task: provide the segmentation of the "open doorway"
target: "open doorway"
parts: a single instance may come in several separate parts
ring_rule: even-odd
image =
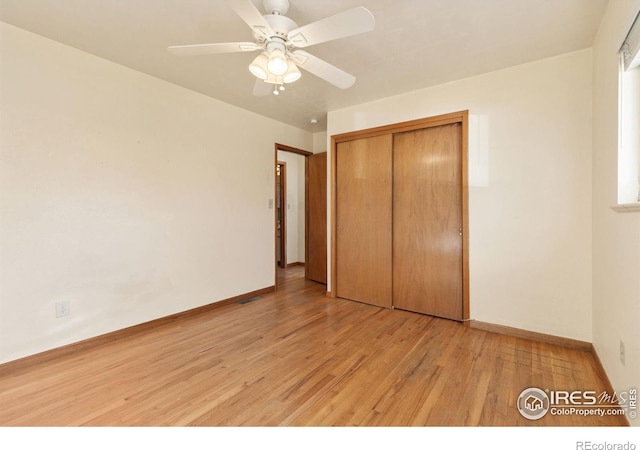
[[[306,201],[305,194],[306,156],[299,154],[277,150],[276,161],[275,221],[276,241],[276,268],[285,269],[295,266],[305,266],[305,209]]]
[[[313,196],[309,200],[309,174],[326,180],[326,170],[310,170],[309,159],[317,156],[310,152],[280,144],[275,144],[274,166],[276,178],[274,192],[276,201],[274,226],[276,252],[275,264],[276,270],[275,283],[276,289],[282,278],[283,271],[294,269],[305,278],[326,283],[326,279],[319,280],[309,276],[309,261],[318,259],[319,251],[309,253],[309,237],[318,233],[313,230],[319,229],[326,231],[326,214],[324,219],[318,219],[316,214],[310,214],[310,204],[316,205],[318,196]],[[311,183],[311,191],[315,192],[317,183]],[[326,212],[326,193],[322,207]],[[314,245],[318,245],[318,239],[310,239]],[[326,248],[326,233],[325,240],[320,246]],[[323,257],[326,268],[326,250]],[[314,225],[309,229],[310,222]],[[317,210],[317,206],[311,210]]]

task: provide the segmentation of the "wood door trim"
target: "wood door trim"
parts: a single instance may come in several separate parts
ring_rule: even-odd
[[[468,211],[469,207],[468,196],[468,122],[469,110],[456,112],[372,128],[339,134],[331,136],[330,171],[330,194],[331,204],[330,208],[331,212],[331,266],[330,291],[333,298],[337,296],[335,286],[337,276],[335,259],[337,254],[336,235],[336,208],[337,194],[336,190],[337,150],[337,144],[342,142],[387,134],[392,134],[456,123],[461,123],[462,127],[462,208],[463,240],[462,269],[463,277],[462,281],[463,291],[463,320],[467,322],[470,317],[469,272],[469,216]]]
[[[330,139],[330,147],[331,151],[328,155],[328,164],[330,168],[329,175],[330,179],[327,188],[329,192],[330,203],[329,207],[330,211],[330,226],[331,232],[330,243],[331,249],[330,253],[331,267],[330,273],[328,273],[327,294],[332,298],[337,298],[337,291],[335,287],[337,277],[336,258],[337,246],[336,231],[337,233],[336,224],[337,202],[336,181],[337,159],[336,151],[338,143],[333,135]]]
[[[468,110],[461,113],[462,139],[462,190],[461,194],[462,198],[462,208],[463,240],[462,244],[463,250],[462,256],[463,290],[463,320],[470,320],[470,297],[469,290],[470,286],[469,277],[469,212],[469,198],[468,194],[469,189],[468,174],[468,143],[469,139],[468,120]]]
[[[308,155],[305,158],[305,265],[304,263],[305,271],[305,279],[309,279],[309,264],[307,264],[309,260],[309,222],[310,218],[309,199],[309,160]]]
[[[468,111],[462,111],[425,118],[394,124],[371,128],[331,136],[333,148],[333,140],[337,143],[366,138],[387,134],[393,134],[456,123],[462,123],[468,120]]]
[[[282,144],[277,143],[276,142],[275,147],[276,152],[279,150],[302,155],[306,157],[307,156],[313,155],[313,152],[311,152]]]

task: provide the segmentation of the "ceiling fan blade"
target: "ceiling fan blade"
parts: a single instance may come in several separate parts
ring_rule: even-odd
[[[372,13],[367,9],[363,7],[358,7],[348,11],[331,16],[298,28],[293,30],[288,33],[288,38],[289,42],[296,46],[301,48],[370,31],[374,29],[375,23],[375,19]]]
[[[298,66],[326,81],[341,89],[346,89],[350,87],[355,83],[356,79],[353,75],[349,74],[334,66],[308,53],[301,50],[297,50],[293,52],[293,60]]]
[[[253,93],[254,96],[260,96],[258,97],[270,95],[273,92],[274,86],[273,84],[267,83],[259,79],[256,79],[254,86]]]
[[[244,21],[259,35],[267,39],[275,34],[261,13],[252,2],[251,0],[228,0],[230,6],[240,17]]]
[[[184,56],[217,54],[243,52],[259,50],[263,48],[252,42],[235,42],[231,43],[221,43],[199,44],[191,45],[171,46],[167,48],[169,52],[177,55]]]

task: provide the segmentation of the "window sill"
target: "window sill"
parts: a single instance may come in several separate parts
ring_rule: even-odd
[[[619,204],[611,207],[614,211],[619,212],[640,212],[640,203],[628,203],[626,204]]]

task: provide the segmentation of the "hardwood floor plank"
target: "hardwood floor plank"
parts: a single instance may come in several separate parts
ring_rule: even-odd
[[[618,426],[627,424],[621,416],[546,416],[536,422],[523,418],[516,408],[516,400],[524,388],[605,391],[606,384],[591,353],[466,327],[456,322],[398,310],[390,310],[325,296],[324,286],[305,280],[303,267],[293,267],[285,270],[277,292],[260,296],[254,302],[231,304],[200,314],[185,317],[108,342],[43,359],[40,364],[28,364],[0,372],[0,426],[466,426]]]

